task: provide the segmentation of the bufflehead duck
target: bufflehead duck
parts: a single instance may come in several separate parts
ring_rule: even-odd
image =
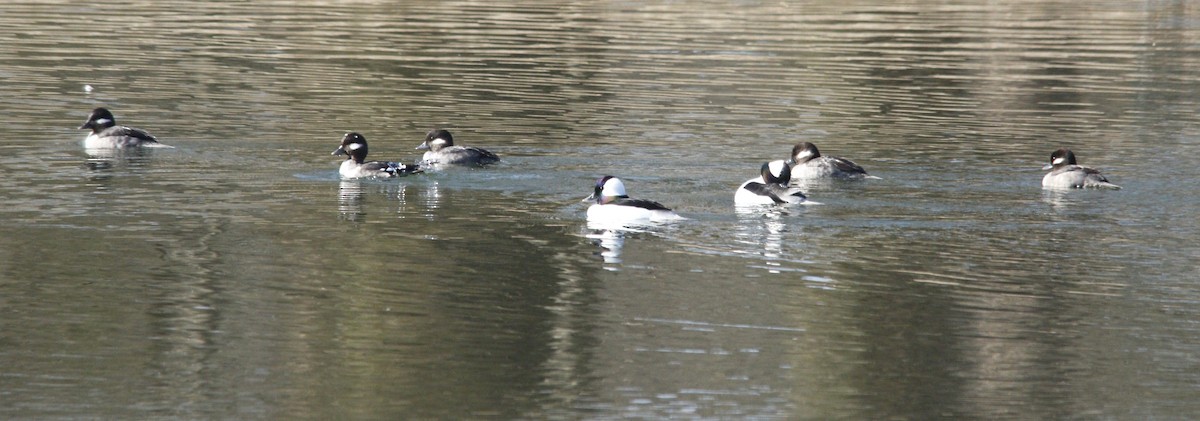
[[[683,218],[665,206],[657,202],[641,199],[632,199],[627,195],[622,181],[614,176],[607,175],[598,179],[594,187],[593,194],[583,200],[596,202],[587,209],[587,218],[589,222],[631,224],[669,221]]]
[[[375,161],[365,161],[368,151],[366,139],[359,133],[352,132],[344,135],[340,146],[331,155],[348,155],[346,160],[340,166],[339,173],[342,178],[357,178],[372,177],[387,178],[423,172],[417,165],[407,165],[395,162]]]
[[[1098,170],[1078,165],[1073,152],[1065,148],[1061,148],[1051,153],[1051,162],[1042,168],[1045,170],[1051,170],[1042,180],[1043,187],[1053,189],[1086,188],[1099,188],[1120,189],[1120,186],[1110,183]]]
[[[114,116],[108,109],[101,107],[93,109],[86,122],[78,129],[90,129],[91,133],[84,139],[84,147],[90,149],[104,149],[134,147],[171,147],[162,144],[153,136],[141,129],[116,125]]]
[[[772,170],[772,162],[762,164],[760,176],[746,181],[739,186],[735,193],[734,199],[735,205],[741,206],[783,204],[798,204],[805,201],[806,197],[798,187],[789,187],[788,184],[791,180],[791,166],[785,162],[778,166],[778,176]]]
[[[436,129],[429,132],[424,142],[417,146],[416,149],[427,149],[422,158],[422,163],[428,165],[471,165],[478,166],[492,164],[499,161],[498,156],[491,152],[477,147],[458,146],[454,145],[452,135],[446,130]]]
[[[845,158],[829,156],[822,156],[816,146],[809,142],[803,142],[795,145],[792,150],[791,158],[785,161],[776,161],[771,164],[775,165],[779,162],[785,162],[791,166],[791,179],[812,179],[827,178],[850,179],[877,178],[868,175],[862,167]]]

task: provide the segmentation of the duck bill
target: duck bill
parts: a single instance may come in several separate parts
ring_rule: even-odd
[[[89,121],[90,122],[86,122],[79,127],[78,129],[82,130],[83,129],[89,129],[93,128],[93,122]]]
[[[1049,170],[1053,168],[1053,164],[1047,164],[1041,168],[1043,169],[1041,170]]]
[[[595,201],[597,196],[593,192],[593,194],[581,200],[581,202],[585,202],[583,203],[589,202],[593,202]]]
[[[424,141],[426,142],[423,142],[414,149],[421,150],[425,150],[430,149],[429,146],[428,141]]]
[[[346,155],[346,153],[343,147],[339,147],[331,153],[331,155],[338,156],[342,155]]]

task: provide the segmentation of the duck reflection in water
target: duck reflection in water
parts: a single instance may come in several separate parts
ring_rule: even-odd
[[[783,218],[790,213],[788,209],[777,207],[766,210],[752,207],[737,207],[736,211],[739,222],[739,230],[736,243],[746,246],[740,252],[749,255],[761,254],[769,265],[779,266],[772,261],[783,258],[783,233],[787,231],[787,225]]]
[[[362,222],[365,218],[366,214],[363,209],[364,191],[363,186],[361,181],[354,179],[343,180],[339,183],[338,204],[339,219],[354,222]]]
[[[424,208],[424,216],[431,220],[436,216],[435,211],[440,208],[443,195],[437,181],[426,186],[425,190],[420,203]]]
[[[595,229],[589,223],[589,233],[584,237],[591,239],[593,244],[601,248],[601,250],[595,254],[601,257],[604,263],[609,264],[618,264],[622,263],[621,255],[625,239],[625,231],[619,230],[601,229]],[[606,267],[609,270],[617,270],[616,268]]]
[[[146,169],[152,161],[153,150],[143,148],[127,148],[123,149],[101,148],[85,148],[86,157],[82,165],[88,172],[86,177],[91,180],[108,180],[122,172],[139,173]]]
[[[414,217],[431,220],[436,219],[441,197],[437,184],[404,184],[368,178],[369,179],[344,179],[339,182],[338,201],[339,219],[354,222],[364,222],[369,213],[368,206],[373,198],[381,198],[390,208],[394,204],[394,217],[401,219]]]
[[[397,218],[403,219],[414,217],[431,221],[439,218],[440,214],[439,210],[445,194],[437,182],[433,181],[426,184],[410,184],[402,185],[396,193],[392,196],[398,201]]]

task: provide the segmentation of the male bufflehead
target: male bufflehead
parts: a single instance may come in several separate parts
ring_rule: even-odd
[[[105,149],[135,147],[171,147],[162,144],[153,136],[141,129],[116,125],[114,116],[108,109],[101,107],[93,109],[86,122],[78,129],[90,129],[91,133],[84,139],[84,147],[88,149]]]
[[[1042,168],[1045,170],[1052,170],[1044,176],[1042,182],[1043,188],[1054,189],[1087,188],[1097,188],[1120,189],[1120,186],[1110,183],[1098,170],[1078,165],[1073,152],[1065,148],[1061,148],[1051,153],[1051,162]]]
[[[763,164],[760,171],[760,176],[746,181],[739,186],[735,193],[734,201],[737,206],[784,204],[798,204],[805,201],[806,197],[798,187],[789,187],[788,184],[791,180],[791,166],[785,162],[778,168],[778,176],[772,170],[773,164],[769,162]]]
[[[456,165],[479,166],[491,164],[499,161],[498,156],[491,152],[477,147],[459,146],[454,145],[452,135],[446,130],[436,129],[429,132],[424,142],[417,146],[416,149],[427,149],[422,158],[422,165]]]
[[[660,203],[648,200],[631,198],[627,195],[622,181],[614,176],[607,175],[598,179],[594,187],[593,194],[582,201],[595,201],[587,210],[587,218],[589,222],[637,224],[637,223],[660,222],[682,219],[682,217]]]
[[[352,132],[344,135],[340,146],[331,155],[348,155],[346,160],[340,166],[339,173],[342,178],[357,178],[372,177],[385,178],[408,175],[423,172],[417,165],[407,165],[395,162],[375,161],[364,162],[368,152],[368,147],[364,136],[358,133]]]
[[[791,179],[814,179],[827,178],[850,179],[877,178],[868,175],[862,167],[845,158],[829,156],[822,156],[816,146],[809,142],[804,142],[795,145],[792,150],[791,158],[785,161],[776,161],[771,163],[777,167],[778,162],[785,162],[791,166]]]

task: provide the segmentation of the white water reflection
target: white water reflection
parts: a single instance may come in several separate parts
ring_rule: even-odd
[[[354,222],[362,222],[366,215],[363,209],[363,203],[365,194],[361,180],[344,180],[339,183],[338,194],[338,210],[339,214],[342,219]]]
[[[598,253],[606,265],[605,270],[619,270],[619,264],[622,263],[621,255],[625,240],[626,231],[600,228],[600,230],[589,225],[588,230],[592,231],[584,236],[590,239],[602,250]]]
[[[437,182],[433,182],[425,185],[418,196],[418,205],[425,209],[424,216],[429,219],[434,219],[437,211],[441,205],[442,197],[441,189]]]
[[[623,262],[621,256],[627,238],[632,237],[660,235],[664,232],[672,229],[679,221],[648,222],[637,224],[624,223],[619,221],[597,220],[586,220],[584,237],[590,239],[594,245],[600,248],[598,254],[605,264],[604,269],[611,271],[619,271]]]
[[[783,247],[783,236],[789,222],[785,219],[791,216],[786,208],[775,206],[766,207],[760,206],[738,206],[736,210],[738,218],[738,243],[744,245],[746,254],[761,255],[766,265],[779,265],[774,261],[784,256]]]

